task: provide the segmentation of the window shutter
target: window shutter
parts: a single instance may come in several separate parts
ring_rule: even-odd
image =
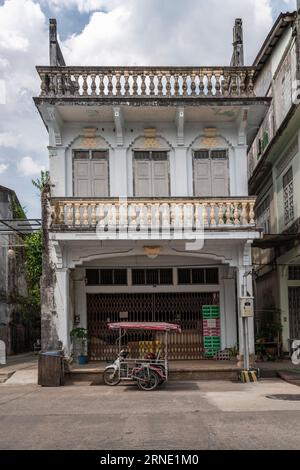
[[[229,195],[228,178],[228,167],[227,160],[219,159],[211,160],[212,182],[212,197],[220,197],[225,196],[225,197]]]
[[[152,170],[153,192],[152,197],[169,197],[169,189],[168,166],[168,160],[160,161],[152,160]]]
[[[151,197],[151,164],[150,160],[135,160],[135,197]]]
[[[209,197],[212,195],[211,180],[211,171],[210,160],[203,158],[199,159],[195,158],[194,161],[194,183],[195,189],[194,187],[195,196],[200,197]]]
[[[77,158],[74,162],[74,187],[75,197],[90,197],[90,170],[89,161],[82,160]]]
[[[108,188],[108,162],[106,158],[101,160],[91,161],[91,165],[92,191],[92,197],[108,197],[109,193]]]

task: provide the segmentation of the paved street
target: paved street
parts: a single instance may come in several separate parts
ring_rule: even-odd
[[[0,449],[180,449],[300,449],[300,401],[276,401],[265,397],[271,394],[300,394],[300,388],[278,380],[265,380],[255,384],[243,384],[227,382],[187,382],[169,383],[158,391],[147,393],[138,391],[135,386],[119,386],[115,388],[108,388],[104,386],[69,386],[58,388],[41,388],[35,385],[13,385],[1,384],[0,389]]]

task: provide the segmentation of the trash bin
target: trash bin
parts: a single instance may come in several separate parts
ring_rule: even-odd
[[[63,354],[62,351],[48,351],[44,352],[40,352],[38,362],[38,384],[42,386],[55,387],[62,386],[64,383]]]

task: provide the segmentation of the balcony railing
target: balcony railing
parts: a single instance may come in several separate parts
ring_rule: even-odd
[[[157,68],[151,67],[45,67],[36,67],[41,79],[41,97],[82,97],[86,98],[101,97],[124,97],[129,98],[146,97],[169,98],[183,97],[187,98],[200,97],[254,97],[253,79],[255,71],[254,67],[168,67]]]
[[[78,230],[95,231],[101,235],[109,231],[126,233],[171,232],[178,232],[185,230],[192,232],[208,229],[230,230],[235,229],[243,230],[256,227],[254,208],[256,200],[254,196],[247,198],[189,199],[168,198],[164,199],[128,199],[124,200],[111,198],[102,200],[96,199],[61,198],[51,198],[52,217],[51,228],[57,230],[74,231]]]

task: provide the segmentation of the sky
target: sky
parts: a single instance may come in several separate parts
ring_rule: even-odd
[[[296,0],[104,0],[0,0],[0,184],[16,191],[17,195],[29,218],[40,217],[39,196],[32,183],[48,165],[47,132],[33,103],[32,97],[39,95],[39,80],[35,69],[35,65],[48,65],[48,19],[55,17],[58,23],[59,40],[67,65],[229,65],[232,51],[232,29],[235,18],[243,18],[246,65],[251,64],[277,16],[280,12],[293,11],[296,7]]]

